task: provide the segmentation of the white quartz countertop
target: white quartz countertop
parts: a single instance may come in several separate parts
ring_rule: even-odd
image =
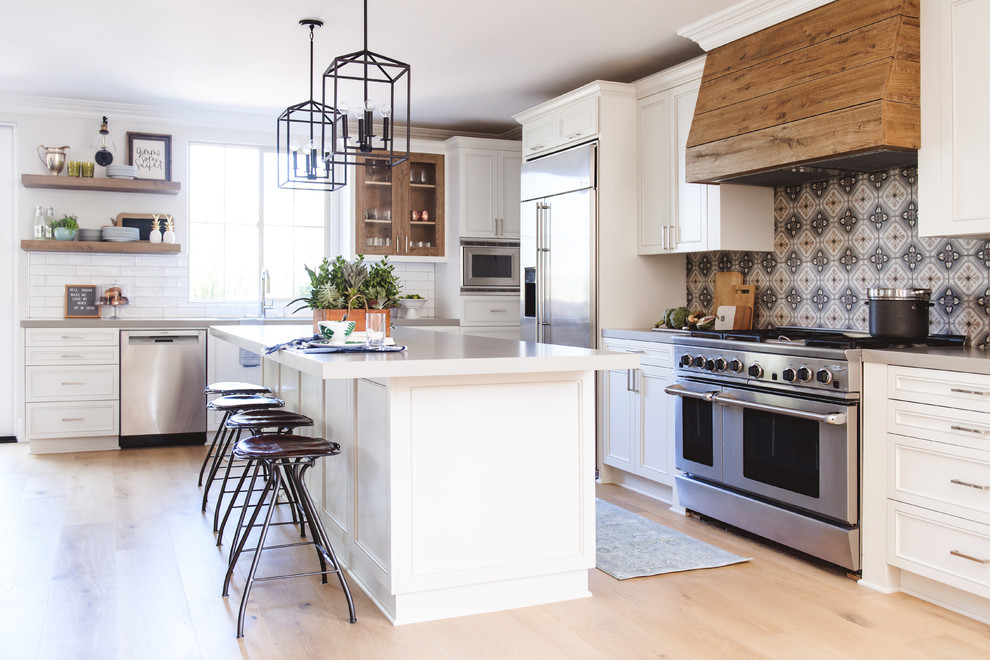
[[[602,337],[608,339],[626,339],[644,341],[649,341],[663,343],[671,343],[673,337],[679,335],[688,335],[689,331],[668,329],[610,329],[602,329]]]
[[[438,332],[397,326],[392,333],[397,345],[408,346],[406,351],[386,353],[306,354],[284,349],[266,356],[294,369],[326,379],[351,378],[380,378],[582,371],[613,369],[634,369],[639,367],[639,355],[594,350],[565,346],[532,343]],[[264,348],[302,337],[312,336],[311,325],[282,326],[220,325],[209,328],[212,335],[237,346],[264,355]]]
[[[284,318],[270,317],[268,318],[123,318],[114,320],[109,318],[93,319],[25,319],[21,321],[21,328],[72,328],[93,327],[127,329],[207,328],[214,325],[236,324],[249,325],[296,325],[305,322],[305,318]],[[419,318],[415,319],[397,318],[393,317],[390,322],[398,326],[422,327],[439,326],[459,326],[459,319],[433,318]]]
[[[862,358],[864,362],[901,366],[905,366],[984,374],[990,374],[990,350],[971,347],[919,347],[893,350],[867,349],[862,350]]]

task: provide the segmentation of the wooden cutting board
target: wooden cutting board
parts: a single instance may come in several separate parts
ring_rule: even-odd
[[[743,322],[746,327],[737,327],[733,329],[751,329],[753,310],[755,303],[755,287],[750,284],[743,284],[743,273],[734,271],[715,273],[715,291],[713,305],[716,315],[720,306],[748,308],[748,314],[740,314],[739,318],[748,320]]]

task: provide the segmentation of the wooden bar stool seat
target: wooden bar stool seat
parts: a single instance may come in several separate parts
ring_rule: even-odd
[[[261,385],[244,382],[228,381],[215,382],[205,387],[205,394],[209,395],[214,394],[226,395],[239,394],[251,394],[262,395],[273,393],[268,387]]]

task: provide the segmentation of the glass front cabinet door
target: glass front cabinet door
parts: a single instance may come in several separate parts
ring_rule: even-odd
[[[356,168],[355,247],[358,253],[374,255],[425,256],[444,256],[444,156],[437,154],[419,154],[413,153],[409,160],[391,168],[386,167],[386,161],[369,156],[367,166]]]

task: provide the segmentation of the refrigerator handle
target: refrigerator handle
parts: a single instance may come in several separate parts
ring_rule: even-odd
[[[540,307],[540,312],[537,320],[539,341],[545,343],[549,342],[550,316],[550,303],[549,276],[551,265],[550,240],[551,204],[543,202],[540,206],[541,210],[538,231],[538,253],[539,257],[538,280],[538,296]]]

